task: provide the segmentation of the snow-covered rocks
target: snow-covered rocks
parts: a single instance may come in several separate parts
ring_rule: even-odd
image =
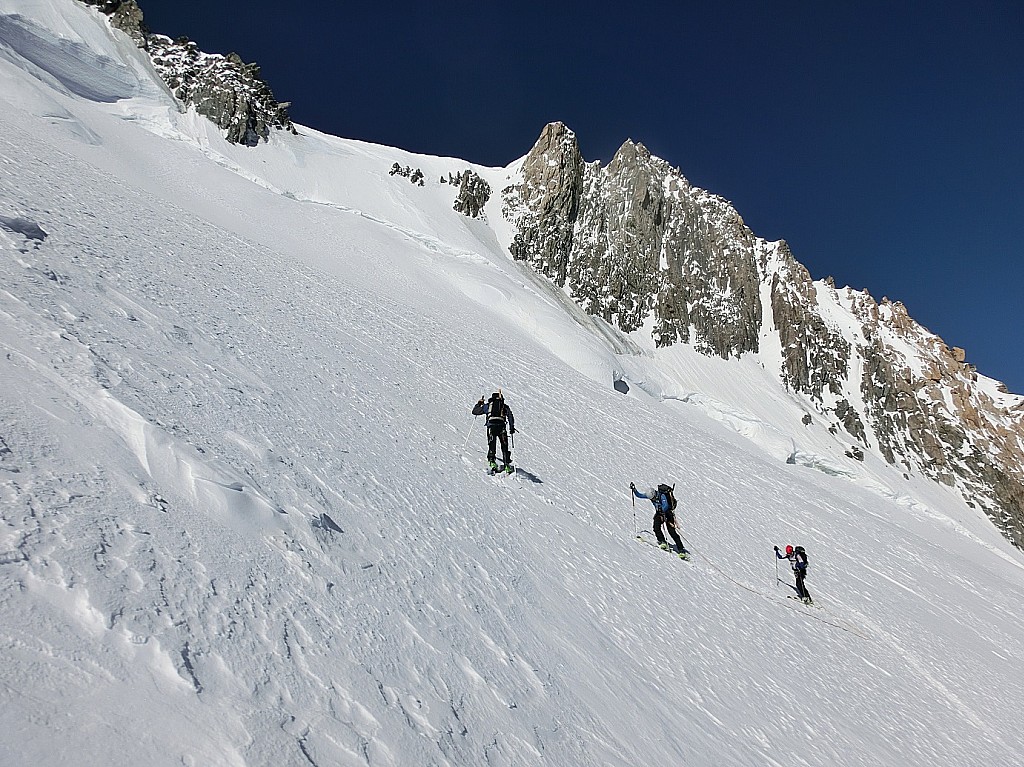
[[[491,194],[491,186],[471,168],[457,175],[459,191],[452,209],[471,218],[481,217]]]
[[[272,128],[296,131],[287,113],[287,105],[276,101],[270,88],[261,76],[260,69],[256,64],[244,62],[235,52],[225,55],[203,53],[197,44],[185,38],[174,40],[166,36],[150,32],[144,23],[142,11],[134,0],[109,2],[105,0],[79,0],[87,4],[100,7],[109,16],[111,25],[129,35],[138,46],[148,52],[157,71],[163,80],[186,107],[190,106],[224,130],[227,141],[252,147],[267,139]]]

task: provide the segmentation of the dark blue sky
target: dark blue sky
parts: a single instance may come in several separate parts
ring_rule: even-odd
[[[912,317],[953,346],[961,346],[979,370],[1024,394],[1024,342],[1018,297],[1024,283],[1024,15],[1016,2],[846,3],[822,2],[506,3],[470,2],[306,3],[224,0],[217,3],[139,0],[148,25],[159,33],[192,38],[206,52],[238,52],[246,61],[257,61],[279,101],[290,101],[293,120],[332,134],[490,165],[504,165],[528,151],[545,123],[561,119],[577,133],[586,160],[608,160],[626,137],[645,144],[696,184],[729,199],[759,237],[785,239],[816,279],[832,274],[838,282],[905,302]]]

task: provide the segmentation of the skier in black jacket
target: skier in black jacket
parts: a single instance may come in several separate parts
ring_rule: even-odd
[[[514,471],[511,461],[511,455],[509,447],[509,434],[515,434],[514,416],[511,410],[505,402],[500,390],[491,395],[490,399],[485,403],[483,396],[476,404],[472,410],[473,416],[487,415],[488,452],[487,457],[492,474],[502,469],[510,474]],[[502,449],[504,466],[500,469],[496,461],[496,443],[499,439]]]

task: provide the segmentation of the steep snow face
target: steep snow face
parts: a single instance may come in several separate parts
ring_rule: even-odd
[[[138,89],[138,80],[128,67],[104,55],[98,55],[85,43],[79,40],[58,39],[24,18],[14,15],[0,16],[0,36],[13,54],[23,59],[31,70],[44,82],[75,95],[94,101],[109,102],[132,97]]]
[[[11,0],[0,15],[0,57],[31,77],[4,77],[10,89],[20,88],[19,103],[26,105],[25,91],[50,92],[72,95],[91,101],[111,103],[137,96],[155,97],[162,89],[152,81],[146,60],[138,54],[131,42],[110,30],[103,17],[76,3],[55,7],[53,3],[27,0]]]
[[[648,332],[627,337],[567,304],[564,295],[508,257],[494,199],[472,221],[451,209],[458,191],[439,179],[470,167],[495,190],[508,187],[519,168],[491,169],[318,135],[275,135],[256,151],[227,144],[206,122],[169,110],[165,91],[145,83],[131,101],[97,101],[47,82],[4,41],[0,72],[0,468],[0,764],[408,765],[657,764],[1015,765],[1023,759],[1022,627],[1013,609],[1024,597],[1024,562],[981,515],[934,482],[898,477],[874,454],[855,462],[802,399],[777,384],[771,347],[737,361],[706,357],[685,344],[656,350]],[[484,433],[468,412],[479,396],[501,386],[516,414],[515,475],[498,479],[483,474]],[[676,482],[681,532],[695,557],[689,565],[634,538],[651,527],[650,505],[630,502],[628,483]],[[789,541],[809,548],[815,608],[787,599],[793,582],[770,548]],[[55,26],[88,24],[71,2],[12,0]],[[117,34],[97,33],[96,53],[134,68]],[[395,162],[423,170],[424,186],[387,173]]]

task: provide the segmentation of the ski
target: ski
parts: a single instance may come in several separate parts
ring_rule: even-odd
[[[636,540],[640,542],[676,555],[682,561],[690,562],[692,558],[689,552],[685,551],[680,551],[670,546],[662,547],[662,545],[646,539],[639,535],[637,535]]]
[[[489,476],[506,475],[511,475],[515,473],[515,468],[509,464],[504,466],[497,467],[490,467],[485,471]]]
[[[786,595],[786,598],[792,599],[808,606],[815,607],[821,609],[821,605],[817,604],[812,600],[810,601],[806,601],[797,596],[791,595]]]

